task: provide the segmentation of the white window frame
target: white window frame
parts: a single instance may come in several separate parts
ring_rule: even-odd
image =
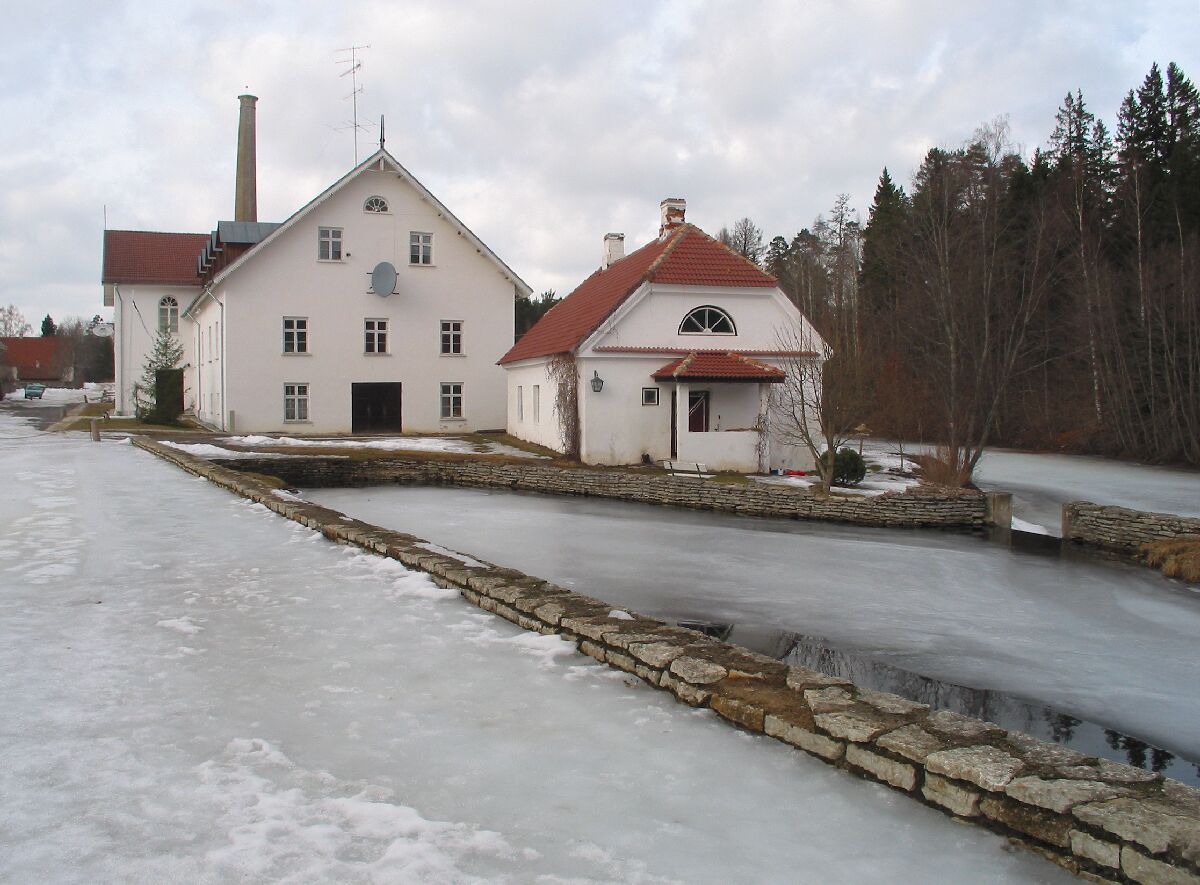
[[[309,382],[284,382],[284,422],[309,422],[309,409],[310,387]]]
[[[642,406],[656,406],[660,405],[660,387],[643,387],[641,401]]]
[[[737,335],[736,325],[731,315],[722,308],[710,304],[699,306],[689,311],[681,321],[678,331],[679,335],[710,335],[733,336]],[[700,317],[703,311],[704,320],[696,319],[697,324],[705,327],[699,330],[685,330],[684,326],[694,317]],[[727,322],[731,331],[715,331],[713,327],[722,321]],[[711,315],[715,315],[718,319],[714,322]]]
[[[464,398],[464,384],[460,382],[440,382],[440,420],[464,420],[464,410],[463,406]]]
[[[463,332],[464,320],[440,320],[440,351],[442,356],[464,356],[463,349]]]
[[[516,391],[516,402],[517,420],[522,423],[524,419],[523,386],[518,385]]]
[[[537,424],[540,423],[540,385],[533,385],[532,388],[533,393],[532,398],[532,405],[533,423]]]
[[[308,317],[286,316],[282,318],[282,354],[287,355],[305,355],[309,353],[308,344]]]
[[[158,301],[158,331],[168,331],[176,335],[179,330],[179,303],[173,296],[165,295]]]
[[[378,195],[370,195],[364,202],[363,207],[363,211],[369,214],[390,214],[390,208],[386,199]]]
[[[318,230],[318,261],[339,262],[343,261],[344,251],[343,228],[338,227],[320,226]]]
[[[365,318],[364,323],[364,354],[372,356],[389,354],[389,320],[385,318]]]
[[[434,236],[432,232],[420,231],[410,231],[410,258],[409,265],[413,267],[434,266],[433,243]]]

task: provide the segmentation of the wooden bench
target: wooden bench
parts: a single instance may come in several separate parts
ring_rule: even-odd
[[[667,459],[660,462],[663,468],[669,472],[672,476],[681,475],[695,475],[700,477],[704,477],[709,474],[704,464],[696,462],[689,462]]]

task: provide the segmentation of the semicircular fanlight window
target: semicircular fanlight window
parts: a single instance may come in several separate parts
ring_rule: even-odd
[[[386,200],[379,196],[370,196],[364,203],[364,211],[372,213],[384,213],[388,212],[388,205]]]
[[[736,328],[730,316],[720,308],[708,304],[694,309],[687,314],[681,323],[679,329],[679,334],[703,334],[736,335]]]

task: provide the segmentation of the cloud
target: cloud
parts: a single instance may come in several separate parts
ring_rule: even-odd
[[[598,264],[602,234],[623,230],[631,248],[655,234],[661,197],[687,197],[690,219],[710,230],[748,214],[770,235],[796,233],[845,191],[864,216],[883,166],[905,183],[929,146],[960,144],[983,122],[1008,113],[1014,138],[1031,152],[1052,130],[1054,112],[1066,91],[1081,87],[1092,109],[1111,121],[1122,93],[1138,83],[1152,62],[1176,61],[1196,77],[1200,27],[1194,2],[935,3],[931,2],[691,2],[578,4],[550,2],[315,2],[86,4],[54,1],[10,11],[0,66],[7,88],[0,109],[8,124],[0,134],[0,303],[16,302],[28,317],[86,315],[101,311],[99,278],[102,206],[112,227],[204,231],[231,214],[238,93],[258,94],[259,217],[281,220],[342,175],[353,163],[349,86],[335,50],[362,43],[360,140],[363,156],[375,145],[379,115],[387,115],[387,147],[536,289],[569,290]]]

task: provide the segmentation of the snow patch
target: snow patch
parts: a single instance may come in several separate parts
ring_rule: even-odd
[[[205,628],[195,623],[188,617],[180,617],[182,618],[165,619],[157,621],[155,625],[163,628],[187,635],[193,635],[203,631]]]

